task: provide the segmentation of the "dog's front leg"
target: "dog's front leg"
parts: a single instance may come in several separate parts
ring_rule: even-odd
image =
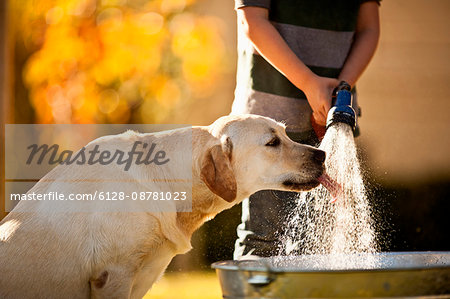
[[[164,272],[174,255],[171,250],[169,245],[165,244],[165,245],[160,247],[159,252],[157,256],[153,255],[148,257],[147,259],[143,261],[142,266],[136,273],[132,290],[131,295],[131,299],[135,299],[142,298],[150,290],[152,286],[156,281],[160,279]]]

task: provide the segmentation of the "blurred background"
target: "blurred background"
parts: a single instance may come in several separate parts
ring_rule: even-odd
[[[0,83],[2,138],[5,123],[154,123],[207,125],[230,112],[235,82],[236,58],[236,18],[232,1],[212,0],[4,0],[0,2]],[[386,0],[381,3],[381,39],[376,55],[357,85],[362,113],[360,123],[362,134],[357,140],[371,200],[378,223],[377,227],[383,251],[450,250],[450,136],[450,0]],[[194,236],[192,252],[174,259],[168,270],[174,273],[193,273],[180,280],[169,275],[156,286],[153,294],[155,298],[187,298],[196,291],[177,284],[190,279],[200,282],[199,289],[210,288],[211,298],[220,298],[218,283],[211,272],[187,272],[192,271],[209,271],[211,262],[232,258],[236,227],[240,220],[240,205],[222,213],[202,227]]]

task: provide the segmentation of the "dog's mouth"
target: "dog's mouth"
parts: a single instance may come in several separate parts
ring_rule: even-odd
[[[284,177],[282,181],[283,188],[289,191],[308,191],[320,185],[321,183],[321,177],[325,175],[325,169],[322,163],[317,165],[312,165],[315,167],[305,167],[302,174],[289,175]]]
[[[318,186],[320,183],[318,179],[316,179],[306,182],[298,182],[291,180],[286,180],[282,183],[285,188],[292,191],[307,191],[312,189]]]
[[[308,182],[296,182],[295,180],[289,179],[286,180],[282,183],[285,188],[292,191],[307,191],[312,189],[316,187],[321,184],[327,189],[331,196],[331,202],[335,201],[339,198],[345,196],[341,185],[338,183],[326,173],[324,172],[321,176]]]

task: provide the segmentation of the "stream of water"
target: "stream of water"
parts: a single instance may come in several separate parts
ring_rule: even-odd
[[[351,127],[346,124],[336,123],[329,127],[320,146],[327,154],[326,167],[328,175],[340,184],[343,192],[336,202],[332,203],[331,195],[322,185],[308,192],[300,193],[297,203],[297,207],[292,211],[290,219],[286,225],[286,232],[282,238],[280,252],[281,256],[312,254],[330,254],[342,257],[330,261],[330,267],[343,267],[352,262],[342,258],[349,254],[360,253],[374,253],[378,251],[377,240],[366,190],[357,156],[357,152]],[[371,267],[372,262],[368,258],[366,266]]]

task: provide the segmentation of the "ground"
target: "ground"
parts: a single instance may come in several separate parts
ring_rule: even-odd
[[[154,285],[151,291],[147,293],[144,299],[220,299],[222,296],[219,281],[217,275],[212,271],[204,272],[178,272],[166,273],[161,280]]]

